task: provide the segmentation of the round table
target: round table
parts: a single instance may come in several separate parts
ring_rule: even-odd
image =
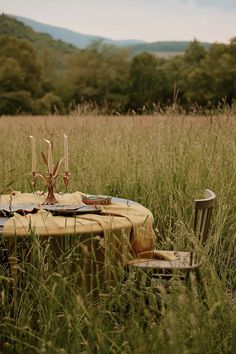
[[[95,269],[104,274],[104,267],[119,267],[124,265],[129,257],[130,251],[136,253],[153,249],[154,244],[153,217],[151,212],[143,206],[133,201],[121,198],[112,198],[111,204],[102,206],[102,211],[98,215],[94,214],[89,214],[77,215],[73,217],[55,216],[41,208],[38,212],[33,214],[29,213],[22,215],[16,213],[13,217],[0,219],[0,225],[2,225],[2,229],[1,233],[6,245],[11,266],[14,270],[17,261],[18,262],[23,260],[29,263],[34,263],[34,248],[38,245],[43,254],[45,251],[45,259],[49,262],[55,264],[63,259],[69,259],[71,256],[71,272],[75,272],[74,268],[76,263],[86,276],[86,283],[92,283],[87,278],[93,276]],[[9,195],[1,196],[0,203],[7,203],[10,199],[13,206],[18,203],[41,202],[41,199],[29,193],[23,193],[17,192],[13,195]],[[69,204],[75,204],[81,202],[81,198],[80,191],[62,196],[57,196],[61,204],[67,204],[69,199]]]

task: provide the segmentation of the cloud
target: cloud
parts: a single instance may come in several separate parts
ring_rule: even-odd
[[[190,5],[191,5],[195,4],[201,7],[215,7],[223,9],[235,9],[236,11],[236,1],[234,0],[181,0],[179,1],[185,4]]]

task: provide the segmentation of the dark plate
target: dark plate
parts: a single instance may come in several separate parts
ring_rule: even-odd
[[[7,203],[0,203],[0,215],[3,216],[10,216],[14,213],[16,212],[23,215],[29,213],[33,213],[37,212],[40,208],[38,204],[34,203],[15,203],[11,205]]]
[[[81,197],[83,202],[84,203],[88,205],[107,205],[111,204],[112,197],[111,196],[101,195],[85,195]]]
[[[57,204],[59,205],[46,205],[44,206],[44,210],[51,212],[54,215],[68,216],[72,216],[80,214],[85,214],[90,213],[97,214],[101,212],[102,208],[101,208],[97,206],[92,206],[82,205],[84,206],[78,205],[61,205]]]

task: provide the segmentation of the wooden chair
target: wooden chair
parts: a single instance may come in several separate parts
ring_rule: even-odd
[[[195,252],[191,251],[190,252],[174,251],[164,251],[155,249],[156,250],[139,253],[136,258],[128,261],[126,269],[134,268],[134,269],[143,271],[148,275],[147,279],[150,285],[152,278],[160,277],[165,279],[172,278],[175,274],[185,279],[190,285],[190,272],[195,272],[197,282],[200,286],[201,295],[206,301],[206,295],[200,271],[201,261],[197,259]],[[215,202],[216,197],[215,193],[210,190],[206,189],[204,195],[204,199],[194,199],[194,222],[193,226],[194,234],[194,238],[202,247],[206,244],[212,212]]]

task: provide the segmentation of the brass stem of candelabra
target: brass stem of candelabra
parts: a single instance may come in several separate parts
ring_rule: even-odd
[[[67,190],[68,186],[70,175],[68,171],[66,172],[64,172],[64,174],[63,179],[66,190],[67,193]]]
[[[55,180],[54,176],[51,174],[50,173],[47,179],[48,194],[44,202],[43,201],[43,205],[53,205],[57,203],[59,203],[58,202],[54,194],[54,190]]]
[[[31,172],[32,176],[32,181],[31,183],[33,190],[34,195],[43,196],[47,189],[48,194],[45,200],[42,204],[45,205],[53,205],[57,203],[59,203],[58,202],[54,194],[54,189],[56,182],[56,181],[59,176],[59,170],[63,161],[64,161],[64,156],[54,167],[53,172],[44,174],[39,173],[35,171]],[[45,185],[45,190],[42,192],[36,192],[36,186],[38,178],[42,179],[44,181]],[[62,193],[58,192],[59,194],[63,194],[67,192],[67,189],[69,181],[70,175],[68,171],[64,171],[63,179],[65,187],[65,192]],[[48,162],[44,154],[42,152],[43,159],[48,168]]]

